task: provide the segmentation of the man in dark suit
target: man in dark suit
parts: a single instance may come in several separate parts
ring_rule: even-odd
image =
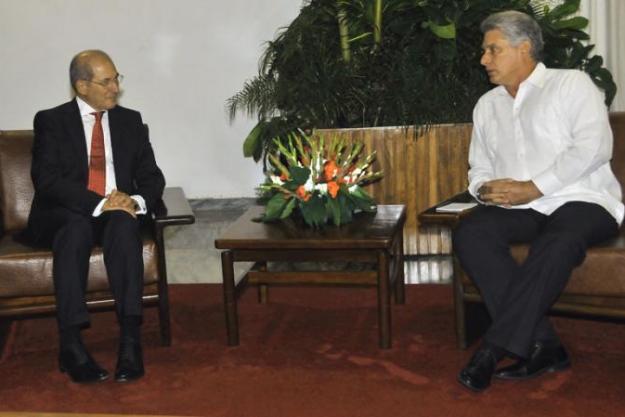
[[[82,343],[80,331],[90,323],[85,300],[90,253],[95,245],[102,245],[106,268],[120,326],[120,340],[115,378],[119,382],[141,378],[144,373],[140,336],[142,312],[143,269],[142,244],[139,232],[140,216],[149,213],[160,198],[165,184],[163,175],[156,162],[140,113],[117,105],[121,77],[109,56],[101,50],[87,50],[76,55],[70,65],[70,82],[77,96],[71,101],[51,109],[38,112],[34,120],[34,140],[31,171],[35,192],[28,223],[27,236],[34,244],[51,248],[53,252],[53,269],[60,340],[59,366],[62,372],[67,372],[73,381],[83,383],[108,379],[108,372],[99,366]]]

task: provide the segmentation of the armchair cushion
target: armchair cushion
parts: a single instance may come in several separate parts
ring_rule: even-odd
[[[12,235],[4,235],[0,240],[0,305],[3,298],[53,295],[54,291],[52,276],[52,254],[50,250],[44,249],[37,249],[22,245],[14,240]],[[102,249],[98,247],[93,252],[90,259],[88,285],[87,292],[108,291],[109,285],[103,259]],[[143,238],[144,284],[156,283],[158,279],[157,270],[157,257],[155,241],[146,234]]]

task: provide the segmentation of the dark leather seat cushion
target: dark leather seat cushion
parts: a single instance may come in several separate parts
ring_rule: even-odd
[[[17,297],[41,296],[54,294],[52,275],[52,256],[51,251],[44,249],[34,249],[16,242],[11,234],[6,234],[0,240],[0,297]],[[109,287],[101,248],[95,248],[90,259],[90,268],[88,282],[88,291],[107,291]],[[154,240],[144,236],[143,241],[143,256],[145,269],[144,280],[146,284],[157,282],[157,250]]]

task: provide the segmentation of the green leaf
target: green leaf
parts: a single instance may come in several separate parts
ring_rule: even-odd
[[[356,208],[352,201],[347,197],[348,193],[347,188],[343,183],[341,186],[341,192],[338,194],[337,199],[340,208],[341,224],[348,223],[352,221],[352,212],[354,208]]]
[[[305,222],[309,225],[314,227],[318,227],[323,225],[327,222],[326,211],[322,198],[315,194],[306,202],[303,202],[300,209]]]
[[[595,72],[600,69],[603,64],[603,59],[601,56],[595,55],[590,59],[585,68],[586,72],[591,73],[591,74]]]
[[[352,192],[350,193],[350,197],[352,201],[357,207],[363,211],[371,212],[376,210],[375,202],[360,186],[356,186]]]
[[[278,193],[271,198],[267,204],[265,213],[264,220],[275,220],[280,218],[284,208],[287,204],[287,200],[285,198],[284,194]]]
[[[431,21],[427,21],[429,22],[425,22],[425,26],[429,28],[437,37],[444,39],[456,39],[456,26],[454,22],[452,22],[446,25],[437,25]]]
[[[286,206],[282,212],[280,216],[281,219],[285,219],[290,216],[296,206],[297,200],[296,198],[290,198],[287,205]]]
[[[289,173],[292,181],[293,181],[298,185],[304,185],[307,181],[310,176],[311,172],[309,168],[300,167],[296,166],[291,166],[289,169]]]
[[[259,139],[264,129],[265,122],[259,121],[256,125],[248,135],[244,141],[243,146],[243,151],[244,157],[254,157],[257,152],[257,149],[263,145]]]
[[[588,19],[580,16],[578,16],[570,19],[562,20],[553,23],[554,27],[561,29],[571,29],[580,30],[588,26]]]
[[[327,212],[329,213],[334,225],[339,226],[341,225],[341,207],[339,203],[338,199],[328,198],[326,204]]]
[[[564,3],[556,7],[545,16],[547,18],[552,21],[556,21],[561,19],[566,16],[568,16],[578,11],[580,6],[580,0],[566,0]]]

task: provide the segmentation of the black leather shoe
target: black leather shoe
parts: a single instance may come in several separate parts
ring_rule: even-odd
[[[469,389],[476,392],[481,392],[490,386],[492,376],[496,368],[497,360],[495,353],[490,349],[486,347],[482,347],[476,351],[467,365],[460,372],[457,379],[459,383],[460,383]]]
[[[115,373],[115,380],[119,382],[127,382],[141,378],[144,374],[144,368],[141,344],[137,341],[130,341],[126,340],[121,342],[118,354],[118,360]]]
[[[548,372],[553,372],[563,370],[569,368],[571,364],[570,359],[568,354],[562,345],[555,347],[545,347],[541,342],[536,342],[533,347],[529,358],[519,360],[514,364],[500,369],[495,372],[495,376],[500,379],[517,380],[521,380],[533,378]]]
[[[80,383],[90,383],[103,381],[107,379],[109,375],[107,371],[99,366],[90,355],[82,344],[73,344],[75,345],[62,346],[59,355],[59,367],[60,371],[69,375],[73,382]]]

